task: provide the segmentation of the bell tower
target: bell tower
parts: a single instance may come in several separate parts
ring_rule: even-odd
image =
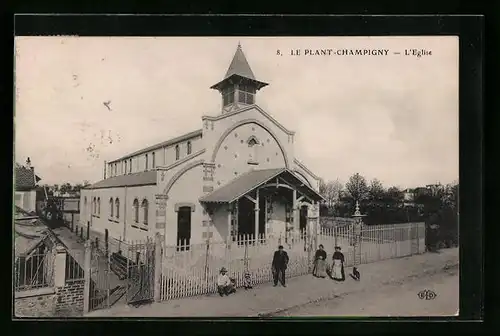
[[[216,89],[222,94],[222,113],[226,113],[234,111],[246,106],[255,104],[255,96],[257,91],[269,84],[267,83],[256,80],[254,75],[243,52],[240,44],[238,42],[238,46],[233,58],[223,80],[212,86],[211,89]]]

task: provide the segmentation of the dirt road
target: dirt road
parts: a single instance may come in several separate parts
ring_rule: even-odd
[[[273,316],[394,316],[450,316],[458,313],[459,303],[459,281],[458,270],[450,272],[445,272],[395,285],[383,285],[376,291],[357,292],[333,299],[309,304],[279,313]],[[419,299],[418,293],[426,289],[431,290],[438,295],[432,300]]]

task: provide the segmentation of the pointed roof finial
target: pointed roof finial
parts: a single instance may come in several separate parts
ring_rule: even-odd
[[[232,61],[228,69],[224,78],[228,78],[232,75],[237,75],[254,80],[256,79],[253,73],[243,52],[240,42],[238,42],[238,45]]]

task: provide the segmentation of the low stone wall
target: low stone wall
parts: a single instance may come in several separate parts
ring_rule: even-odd
[[[84,289],[84,279],[80,280],[68,281],[64,287],[56,287],[56,301],[55,312],[57,316],[81,316],[83,313]]]
[[[15,293],[14,312],[15,317],[53,317],[55,313],[56,303],[56,296],[53,288],[43,288],[29,291]]]

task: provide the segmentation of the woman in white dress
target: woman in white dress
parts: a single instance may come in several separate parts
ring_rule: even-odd
[[[332,274],[332,278],[337,281],[344,281],[345,279],[344,265],[345,259],[343,253],[339,252],[342,250],[341,249],[338,245],[337,247],[336,245],[335,250],[333,257]]]

